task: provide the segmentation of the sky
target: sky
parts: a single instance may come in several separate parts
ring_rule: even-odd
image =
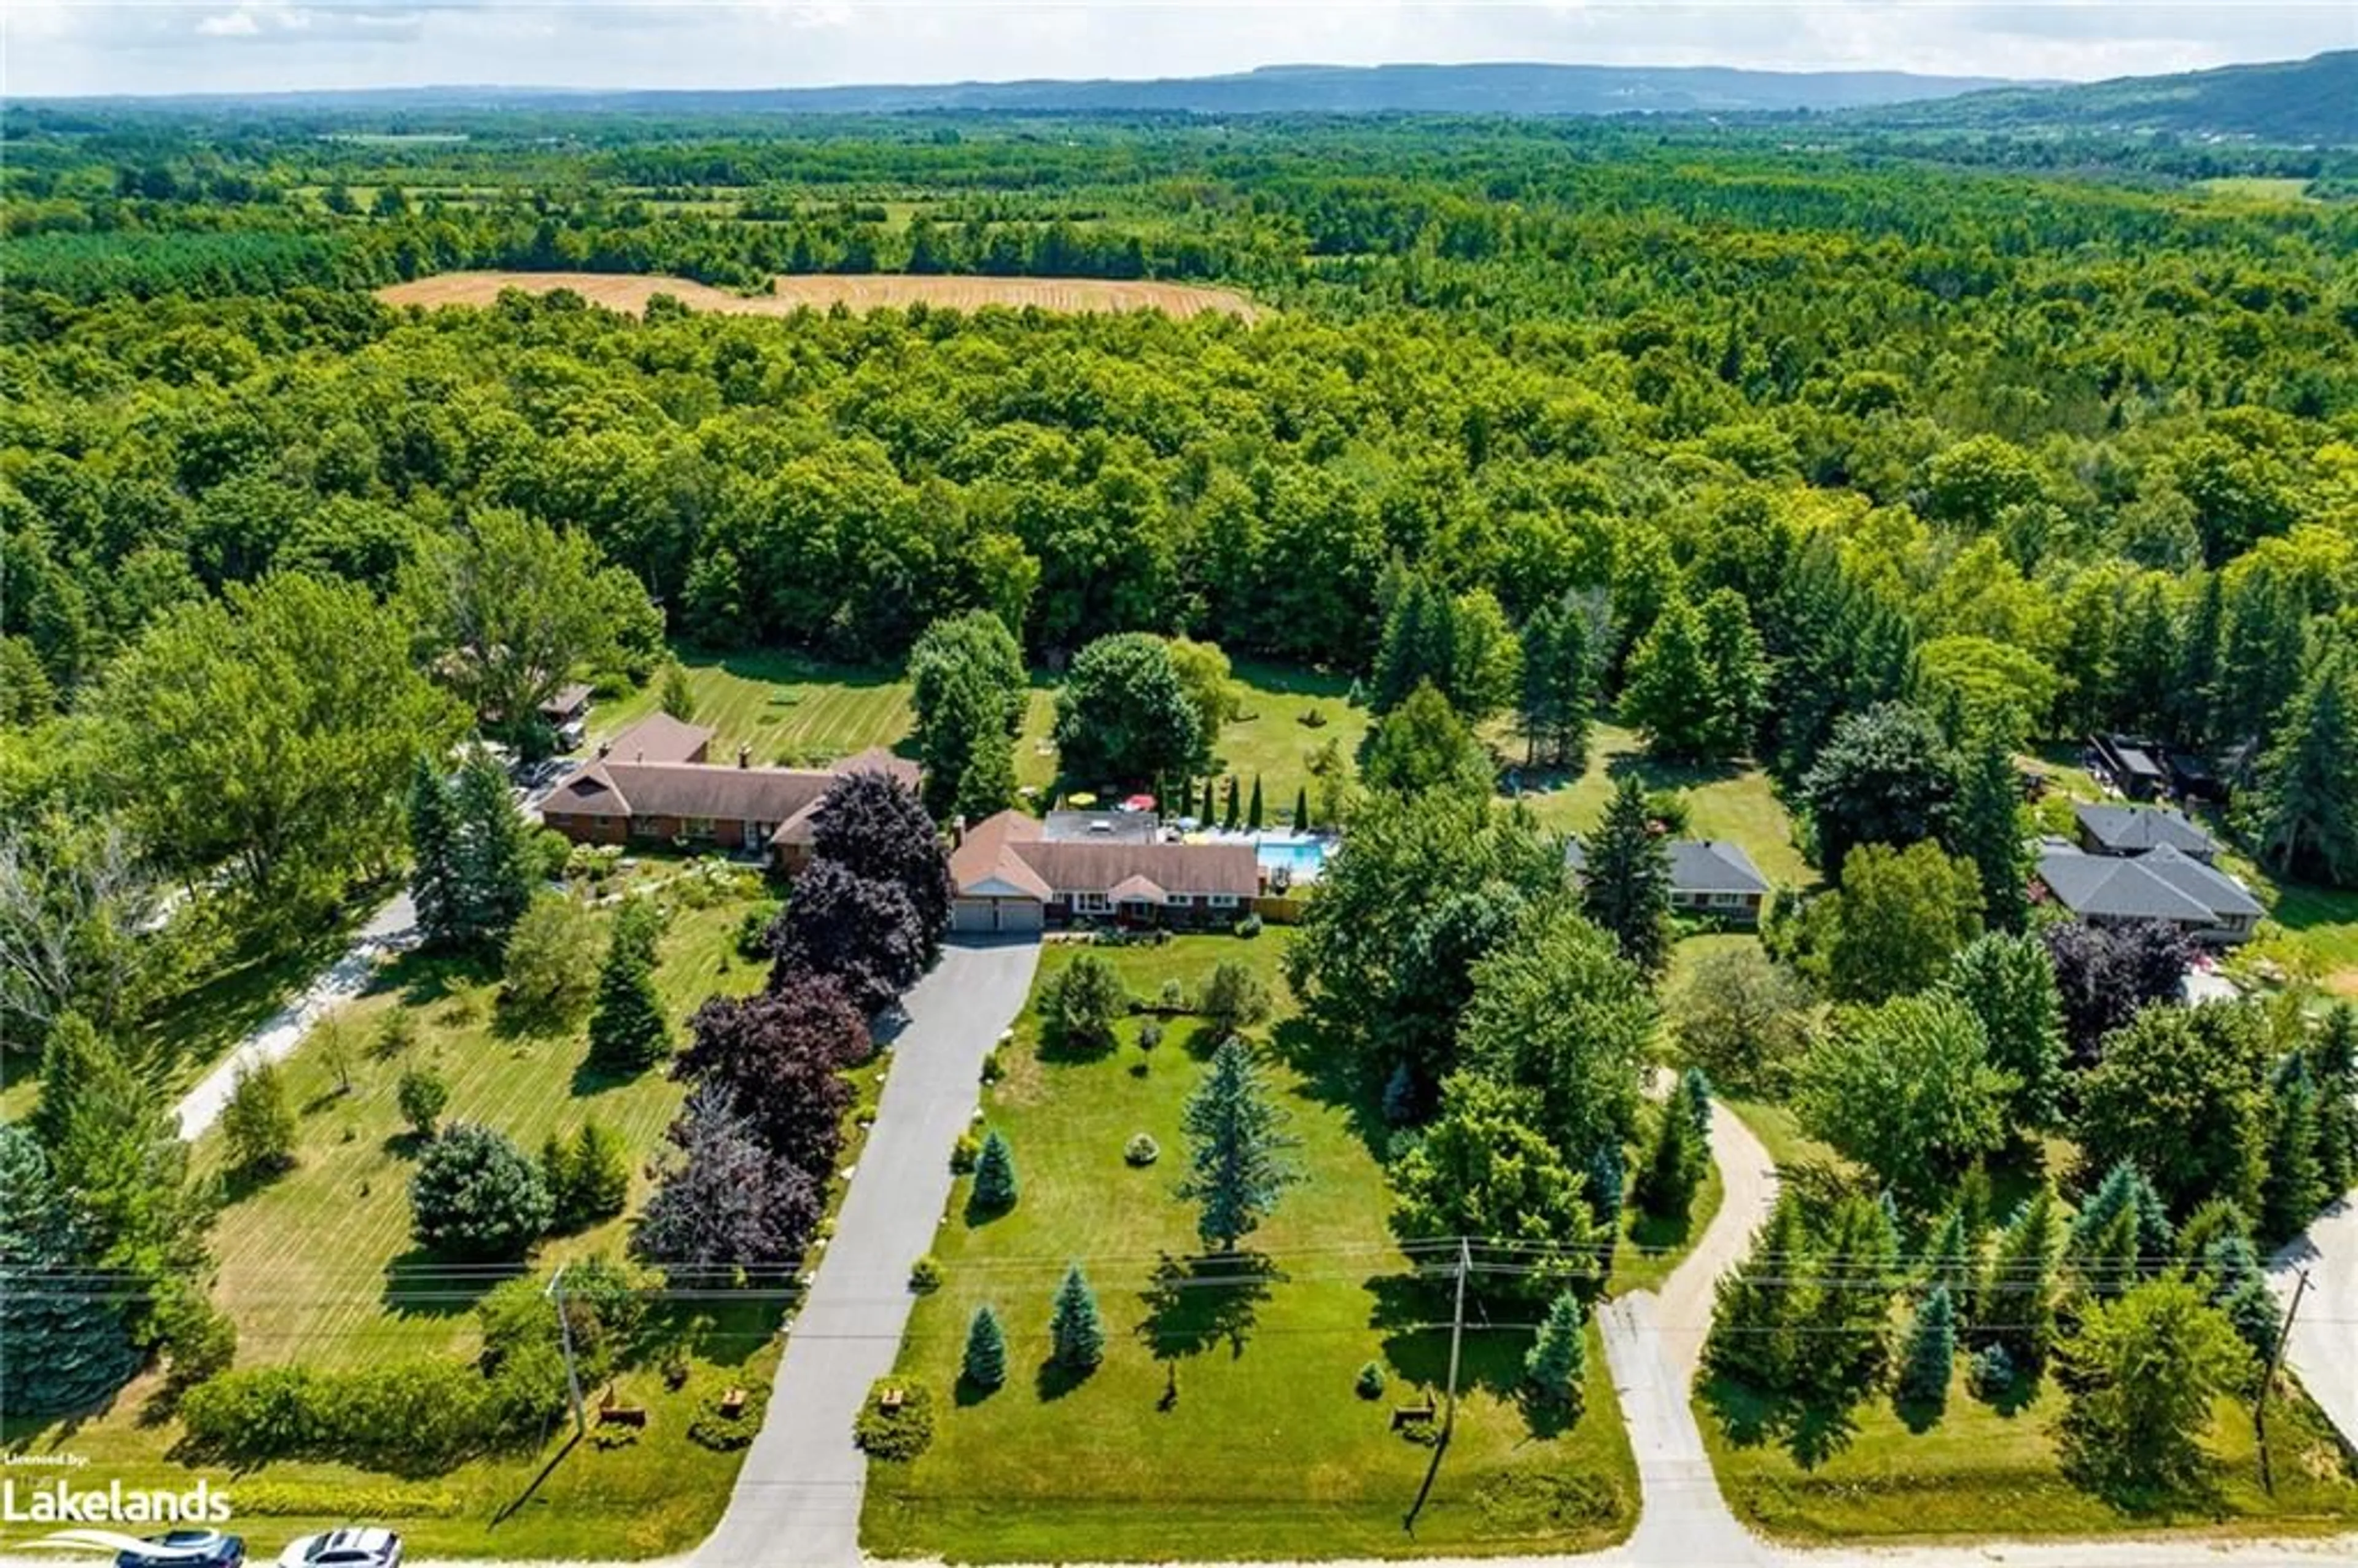
[[[1274,64],[1500,60],[1910,70],[1936,74],[2082,79],[2169,71],[2358,48],[2358,0],[2046,0],[2041,5],[1926,0],[1485,0],[1468,4],[1385,3],[1381,0],[0,0],[0,97],[478,84],[636,88],[732,88],[1011,79],[1204,75]]]

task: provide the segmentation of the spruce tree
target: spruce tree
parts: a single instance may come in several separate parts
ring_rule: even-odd
[[[1984,918],[1995,929],[2021,932],[2028,920],[2028,879],[2034,867],[2021,807],[2021,784],[2006,736],[1993,724],[1967,741],[1960,754],[1960,774],[1952,827],[1954,850],[1974,863],[1981,883]]]
[[[1264,807],[1261,777],[1257,772],[1253,778],[1247,819],[1247,827],[1255,833],[1263,828]]]
[[[505,773],[487,750],[472,749],[460,768],[451,799],[459,829],[455,856],[459,889],[460,939],[471,944],[498,946],[521,917],[535,886],[530,825],[515,805]]]
[[[1966,1219],[1962,1205],[1951,1205],[1927,1243],[1924,1279],[1928,1289],[1945,1292],[1954,1308],[1962,1313],[1966,1306],[1966,1295],[1974,1274],[1972,1252],[1974,1242],[1967,1233]]]
[[[1984,1331],[1989,1342],[2004,1346],[2019,1376],[2035,1382],[2046,1365],[2056,1340],[2056,1260],[2063,1233],[2059,1204],[2051,1184],[2042,1183],[2001,1232],[1994,1250],[1982,1314],[1991,1325]]]
[[[1524,1376],[1536,1401],[1551,1410],[1568,1411],[1576,1419],[1584,1399],[1585,1369],[1585,1315],[1581,1302],[1574,1291],[1566,1290],[1555,1296],[1524,1361]]]
[[[602,1071],[619,1074],[636,1074],[669,1054],[672,1048],[669,1025],[655,982],[643,922],[630,918],[628,905],[615,922],[601,970],[589,1026],[590,1064]]]
[[[1667,846],[1659,835],[1642,786],[1632,774],[1621,776],[1598,827],[1585,842],[1581,891],[1582,909],[1588,918],[1612,935],[1624,957],[1650,972],[1659,972],[1667,960],[1670,944],[1671,873]]]
[[[2205,572],[2180,633],[2178,659],[2167,709],[2171,737],[2183,745],[2201,749],[2210,743],[2224,622],[2223,581],[2218,572]]]
[[[2307,606],[2303,590],[2277,570],[2265,569],[2250,573],[2238,584],[2229,613],[2212,719],[2214,742],[2227,746],[2268,738],[2279,714],[2285,711],[2302,686],[2302,673],[2308,664]]]
[[[999,1212],[1012,1207],[1019,1198],[1020,1188],[1009,1142],[998,1130],[992,1128],[985,1137],[976,1162],[971,1196],[973,1205],[981,1211]]]
[[[2065,1252],[2091,1293],[2103,1297],[2117,1294],[2160,1269],[2160,1260],[2174,1250],[2175,1234],[2159,1193],[2131,1159],[2117,1162],[2073,1217],[2066,1231]]]
[[[1909,1337],[1897,1391],[1900,1400],[1936,1417],[1944,1408],[1957,1345],[1955,1309],[1948,1289],[1936,1285],[1925,1297],[1917,1313]]]
[[[1709,1157],[1709,1137],[1713,1119],[1712,1087],[1709,1078],[1700,1068],[1690,1067],[1680,1076],[1677,1101],[1693,1124],[1701,1157],[1707,1164]]]
[[[961,1374],[966,1382],[979,1390],[992,1390],[1003,1385],[1007,1368],[1007,1349],[1003,1329],[992,1307],[987,1303],[977,1308],[970,1320],[962,1358]]]
[[[1682,594],[1675,593],[1665,601],[1652,626],[1629,659],[1620,708],[1625,719],[1644,734],[1649,752],[1656,756],[1674,760],[1694,760],[1716,755],[1722,736],[1714,674],[1706,659],[1703,622]]]
[[[2297,1054],[2287,1058],[2273,1076],[2269,1097],[2267,1138],[2260,1216],[2262,1235],[2271,1242],[2286,1242],[2305,1229],[2328,1199],[2318,1153],[2319,1136],[2317,1094],[2305,1060]]]
[[[1056,1292],[1050,1327],[1053,1363],[1067,1372],[1085,1373],[1095,1368],[1103,1360],[1105,1334],[1096,1298],[1078,1263],[1072,1263]]]
[[[1701,606],[1702,649],[1709,681],[1710,719],[1706,741],[1712,755],[1725,757],[1748,753],[1754,746],[1764,713],[1768,677],[1765,650],[1744,598],[1731,589],[1715,589]]]
[[[74,1272],[95,1263],[70,1202],[38,1141],[22,1126],[0,1124],[0,1405],[13,1416],[70,1413],[89,1409],[110,1396],[138,1368],[112,1286],[83,1297],[72,1286]]]
[[[1685,1220],[1708,1160],[1692,1118],[1676,1098],[1661,1107],[1657,1133],[1646,1164],[1639,1174],[1637,1200],[1647,1213],[1664,1219]]]
[[[2207,1296],[2212,1304],[2218,1306],[2257,1357],[2272,1357],[2279,1332],[2279,1308],[2266,1283],[2266,1273],[2249,1239],[2239,1234],[2222,1236],[2202,1253],[2202,1269],[2208,1283]]]
[[[412,861],[411,893],[420,941],[428,947],[450,947],[464,941],[464,916],[459,858],[459,830],[456,810],[449,787],[431,760],[422,755],[414,762],[406,811]]]
[[[1297,1142],[1285,1132],[1285,1118],[1260,1080],[1249,1048],[1240,1037],[1230,1034],[1215,1052],[1205,1078],[1183,1111],[1183,1126],[1191,1144],[1191,1168],[1177,1188],[1178,1196],[1200,1203],[1197,1233],[1206,1246],[1229,1252],[1268,1216],[1284,1188],[1303,1179],[1288,1154]]]
[[[86,1093],[97,1092],[119,1079],[120,1059],[101,1039],[92,1024],[78,1011],[59,1013],[41,1053],[40,1098],[26,1122],[43,1147],[53,1152],[63,1147],[77,1109]]]
[[[1799,1197],[1790,1187],[1779,1198],[1744,1261],[1715,1282],[1714,1314],[1704,1347],[1704,1364],[1716,1375],[1730,1378],[1761,1392],[1779,1392],[1789,1386],[1803,1351],[1799,1332],[1807,1239]]]
[[[2342,1001],[2330,1011],[2309,1046],[2310,1070],[2318,1090],[2317,1152],[2320,1179],[2329,1198],[2350,1192],[2358,1183],[2358,1008]]]
[[[2260,766],[2256,787],[2245,810],[2263,860],[2277,872],[2343,887],[2358,886],[2358,681],[2346,649],[2337,647],[2319,660],[2295,698],[2287,706]]]

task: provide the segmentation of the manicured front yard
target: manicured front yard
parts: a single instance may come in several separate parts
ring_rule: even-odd
[[[447,1264],[415,1252],[406,1188],[416,1149],[395,1102],[402,1072],[430,1063],[451,1087],[446,1119],[487,1122],[535,1154],[543,1137],[593,1117],[623,1136],[633,1172],[628,1212],[636,1212],[685,1090],[660,1068],[620,1083],[584,1070],[584,1029],[537,1036],[507,1030],[494,1001],[498,977],[480,965],[409,956],[341,1014],[355,1042],[352,1093],[342,1094],[313,1036],[284,1067],[301,1130],[297,1167],[257,1187],[233,1181],[212,1238],[220,1267],[214,1298],[239,1325],[239,1367],[284,1362],[352,1369],[419,1356],[471,1356],[478,1341],[473,1306],[503,1271]],[[147,1419],[155,1377],[133,1383],[103,1415],[81,1422],[5,1423],[7,1445],[81,1454],[103,1479],[184,1490],[200,1474],[228,1491],[253,1550],[275,1553],[294,1534],[364,1517],[400,1530],[412,1557],[621,1558],[663,1555],[689,1549],[719,1518],[742,1454],[702,1448],[686,1436],[700,1401],[725,1386],[766,1387],[775,1365],[777,1296],[658,1308],[658,1319],[684,1341],[690,1377],[675,1391],[651,1366],[622,1373],[619,1396],[649,1410],[645,1429],[568,1446],[570,1422],[559,1422],[538,1451],[479,1458],[443,1473],[397,1476],[332,1463],[277,1461],[243,1473],[184,1462],[176,1422]],[[754,989],[765,969],[735,955],[734,938],[748,901],[730,892],[700,907],[676,906],[662,943],[657,981],[676,1024],[708,996]],[[567,1259],[622,1252],[629,1221],[617,1217],[582,1234],[546,1241],[525,1269],[542,1278]],[[398,1009],[416,1025],[416,1042],[390,1055],[371,1050],[380,1021]],[[636,874],[648,881],[683,873],[682,863],[652,858]],[[195,1152],[200,1170],[219,1164],[221,1139],[209,1133]],[[875,1104],[873,1070],[859,1073],[862,1105]]]
[[[1041,1051],[1035,1017],[1027,1011],[1002,1054],[1007,1076],[984,1093],[988,1121],[1011,1140],[1022,1195],[1003,1217],[969,1219],[962,1180],[936,1246],[946,1281],[916,1307],[900,1366],[936,1391],[940,1414],[932,1448],[914,1464],[872,1463],[861,1534],[871,1552],[966,1561],[1262,1559],[1594,1550],[1627,1533],[1637,1508],[1633,1467],[1600,1346],[1591,1329],[1585,1414],[1568,1433],[1537,1436],[1513,1394],[1538,1308],[1504,1300],[1468,1314],[1459,1421],[1412,1530],[1404,1527],[1434,1454],[1391,1431],[1391,1410],[1441,1391],[1448,1357],[1448,1297],[1414,1273],[1388,1232],[1389,1194],[1368,1140],[1383,1136],[1373,1109],[1320,1081],[1298,1027],[1271,1031],[1262,1068],[1291,1116],[1307,1180],[1249,1242],[1268,1269],[1239,1285],[1233,1271],[1177,1263],[1198,1251],[1193,1208],[1173,1195],[1186,1156],[1180,1115],[1211,1042],[1181,1019],[1141,1074],[1134,1018],[1112,1054],[1079,1060]],[[1282,933],[1184,938],[1163,946],[1109,949],[1133,994],[1152,998],[1173,977],[1194,992],[1222,958],[1246,958],[1276,984]],[[1106,1320],[1109,1350],[1102,1367],[1076,1386],[1043,1373],[1051,1297],[1069,1260],[1086,1267]],[[988,1301],[1008,1329],[1010,1377],[992,1395],[953,1394],[968,1316]],[[1158,1141],[1162,1158],[1142,1170],[1124,1163],[1124,1144],[1141,1130]],[[1369,1360],[1388,1368],[1382,1397],[1362,1400],[1353,1382]],[[1077,951],[1059,944],[1044,956],[1044,982]]]

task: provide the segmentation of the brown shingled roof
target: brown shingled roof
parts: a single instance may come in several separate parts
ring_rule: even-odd
[[[710,729],[684,722],[658,710],[646,717],[607,742],[602,750],[603,758],[621,763],[687,763],[700,761],[715,732]]]
[[[1044,900],[1054,892],[1116,892],[1126,885],[1143,881],[1174,895],[1228,894],[1249,899],[1260,892],[1259,860],[1251,845],[1106,841],[1045,841],[1039,821],[1010,810],[992,816],[970,830],[951,857],[952,873],[961,893],[994,880],[1022,888]]]

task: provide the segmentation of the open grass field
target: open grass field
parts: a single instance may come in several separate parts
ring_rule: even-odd
[[[692,721],[717,730],[708,756],[715,763],[730,762],[740,745],[749,746],[755,764],[810,765],[828,762],[874,747],[895,747],[907,738],[913,719],[908,687],[898,671],[822,665],[788,653],[746,653],[715,655],[684,652],[679,655],[696,701]],[[609,738],[659,708],[660,682],[594,708],[590,730],[591,742]]]
[[[1591,1550],[1627,1533],[1637,1504],[1632,1463],[1596,1336],[1591,1333],[1585,1414],[1569,1433],[1537,1436],[1511,1394],[1537,1309],[1502,1301],[1469,1317],[1460,1420],[1412,1531],[1402,1529],[1434,1454],[1390,1430],[1390,1410],[1441,1388],[1448,1354],[1447,1300],[1412,1273],[1387,1232],[1387,1188],[1368,1141],[1382,1135],[1371,1108],[1291,1064],[1303,1055],[1295,1030],[1280,1023],[1264,1068],[1291,1116],[1307,1183],[1288,1192],[1271,1223],[1252,1239],[1271,1271],[1245,1285],[1206,1271],[1158,1279],[1158,1264],[1197,1252],[1193,1209],[1172,1195],[1185,1154],[1179,1119],[1206,1044],[1181,1020],[1141,1075],[1133,1019],[1119,1049],[1100,1060],[1044,1054],[1028,1011],[1004,1052],[1008,1075],[984,1096],[988,1120],[1011,1140],[1022,1196],[1006,1216],[971,1223],[962,1181],[936,1245],[946,1282],[917,1305],[900,1365],[937,1392],[934,1445],[914,1464],[872,1464],[861,1535],[871,1553],[975,1561],[1293,1559]],[[1051,1297],[1068,1259],[1084,1262],[1106,1319],[1109,1348],[1104,1366],[1076,1387],[1041,1374]],[[1167,977],[1195,988],[1223,957],[1244,957],[1275,980],[1282,937],[1273,930],[1258,938],[1183,937],[1163,947],[1110,950],[1133,992],[1152,995]],[[984,1301],[1000,1312],[1010,1334],[1010,1379],[989,1397],[952,1396],[968,1317]],[[1141,1130],[1159,1141],[1161,1161],[1141,1170],[1123,1162],[1124,1143]],[[1362,1400],[1352,1384],[1371,1359],[1389,1369],[1383,1397]],[[1043,977],[1057,973],[1076,949],[1057,945],[1044,957]]]
[[[415,1151],[395,1104],[395,1087],[406,1068],[430,1061],[452,1089],[445,1119],[487,1122],[535,1154],[543,1136],[593,1117],[624,1135],[633,1156],[632,1211],[644,1203],[646,1171],[684,1095],[660,1068],[620,1084],[583,1072],[584,1028],[537,1037],[505,1031],[493,1001],[498,978],[473,964],[409,956],[387,967],[379,984],[339,1013],[355,1038],[352,1093],[343,1096],[314,1035],[285,1065],[301,1133],[297,1167],[255,1189],[233,1182],[212,1240],[220,1264],[214,1299],[239,1325],[239,1366],[290,1361],[347,1368],[410,1357],[471,1354],[477,1339],[473,1306],[499,1274],[439,1267],[412,1249],[406,1187]],[[674,1326],[689,1335],[690,1380],[675,1392],[650,1368],[622,1374],[621,1394],[650,1410],[650,1425],[625,1446],[564,1445],[562,1431],[540,1452],[473,1460],[444,1474],[402,1477],[333,1464],[280,1461],[238,1476],[177,1462],[174,1423],[146,1418],[154,1377],[132,1384],[103,1415],[78,1423],[6,1423],[7,1444],[83,1454],[107,1478],[183,1489],[200,1474],[228,1490],[251,1544],[274,1553],[294,1533],[368,1516],[400,1530],[413,1556],[607,1558],[662,1555],[691,1546],[718,1519],[742,1454],[714,1453],[686,1439],[698,1402],[719,1386],[766,1384],[774,1362],[777,1299],[714,1304],[700,1326],[682,1314]],[[764,969],[734,956],[734,936],[748,900],[731,892],[703,907],[675,906],[656,979],[676,1022],[709,995],[754,989]],[[568,1258],[622,1250],[627,1219],[545,1243],[528,1267],[539,1276]],[[404,1009],[417,1029],[414,1044],[388,1057],[370,1049],[380,1020]],[[680,873],[682,862],[650,859],[634,874],[648,882]],[[199,1168],[219,1166],[218,1133],[199,1142]],[[860,1104],[874,1105],[873,1070],[861,1070]]]
[[[1846,1446],[1813,1469],[1805,1469],[1772,1440],[1745,1447],[1733,1439],[1707,1386],[1695,1400],[1696,1415],[1724,1493],[1738,1516],[1773,1536],[1807,1542],[2091,1536],[2180,1527],[2205,1532],[2274,1536],[2346,1531],[2358,1518],[2358,1487],[2345,1470],[2331,1431],[2303,1396],[2279,1397],[2270,1409],[2269,1441],[2277,1490],[2272,1498],[2261,1487],[2249,1406],[2239,1400],[2219,1400],[2207,1445],[2219,1463],[2212,1498],[2164,1513],[2128,1512],[2072,1484],[2063,1473],[2054,1432],[2068,1400],[2050,1377],[2030,1404],[2009,1415],[1973,1399],[1964,1386],[1962,1357],[1943,1419],[1920,1433],[1910,1431],[1884,1399],[1857,1407],[1855,1430]]]
[[[918,305],[970,311],[990,307],[1041,309],[1059,313],[1111,313],[1151,308],[1183,319],[1211,311],[1254,321],[1263,312],[1245,297],[1231,290],[1143,280],[895,275],[778,275],[771,295],[742,296],[684,278],[595,272],[454,272],[395,284],[376,291],[379,298],[393,306],[486,306],[509,287],[539,294],[568,288],[597,306],[640,315],[654,294],[668,294],[694,310],[782,317],[806,308],[824,310],[839,304],[856,312]]]
[[[1726,839],[1741,846],[1773,884],[1806,888],[1816,877],[1796,847],[1791,817],[1763,771],[1755,766],[1689,767],[1659,763],[1647,757],[1636,733],[1619,726],[1599,723],[1595,729],[1588,768],[1575,780],[1542,773],[1528,775],[1523,798],[1547,826],[1584,832],[1599,820],[1620,774],[1633,771],[1648,788],[1676,790],[1684,795],[1691,814],[1690,835],[1699,838]],[[1504,756],[1520,757],[1520,744],[1493,738]]]

